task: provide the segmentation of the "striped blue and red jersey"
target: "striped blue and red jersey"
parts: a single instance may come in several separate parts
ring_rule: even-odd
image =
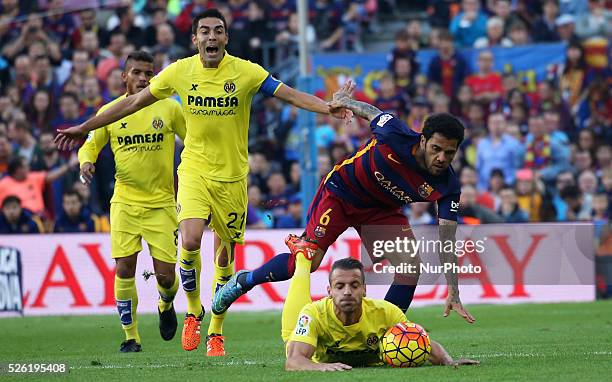
[[[451,165],[443,174],[435,176],[419,166],[414,155],[422,135],[410,129],[404,122],[390,114],[382,113],[371,122],[372,138],[351,156],[336,165],[324,180],[326,188],[335,195],[359,208],[372,208],[377,207],[398,208],[410,203],[424,201],[437,202],[439,218],[456,221],[460,194],[460,186],[458,178]]]

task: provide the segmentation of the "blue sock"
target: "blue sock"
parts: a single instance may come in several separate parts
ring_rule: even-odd
[[[397,306],[405,313],[409,307],[413,298],[416,289],[416,285],[409,285],[399,284],[393,283],[390,287],[385,297],[385,300],[392,303]]]
[[[243,287],[250,290],[257,285],[268,282],[274,282],[287,280],[292,277],[292,271],[290,274],[289,263],[291,257],[291,253],[282,253],[277,255],[260,267],[248,273],[242,280],[240,278],[238,281]]]

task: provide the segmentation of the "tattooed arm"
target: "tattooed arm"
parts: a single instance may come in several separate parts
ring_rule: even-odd
[[[370,122],[383,112],[376,107],[364,102],[357,101],[351,98],[355,85],[349,80],[344,86],[334,93],[332,101],[328,103],[332,111],[333,110],[342,109],[342,108],[350,110],[356,115],[365,119]]]
[[[456,243],[456,236],[457,222],[452,220],[443,219],[439,219],[439,239],[442,244],[442,250],[439,254],[441,265],[449,263],[457,266],[457,257],[454,251]],[[459,295],[458,280],[458,274],[451,270],[446,272],[445,275],[448,287],[448,296],[445,303],[444,317],[449,316],[450,310],[454,310],[469,323],[474,323],[475,319],[462,305]],[[449,241],[453,243],[452,247],[445,244]],[[449,251],[444,250],[450,247],[453,249]]]

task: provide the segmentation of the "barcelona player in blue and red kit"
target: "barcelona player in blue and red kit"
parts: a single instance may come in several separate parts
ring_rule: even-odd
[[[354,227],[360,235],[363,226],[408,226],[408,219],[402,212],[402,207],[413,202],[425,201],[437,202],[441,242],[454,241],[460,193],[460,185],[456,174],[450,165],[464,136],[464,128],[460,121],[452,115],[444,113],[429,116],[424,123],[423,133],[414,132],[403,122],[390,114],[382,112],[374,106],[350,98],[353,85],[349,83],[337,92],[329,106],[333,108],[344,108],[369,121],[372,132],[372,138],[351,156],[336,165],[321,183],[309,210],[306,230],[301,237],[290,236],[286,241],[292,253],[278,255],[263,266],[251,272],[243,271],[236,274],[213,300],[213,311],[224,311],[236,299],[255,285],[265,282],[286,280],[292,276],[295,269],[296,253],[302,252],[312,260],[311,272],[316,270],[329,246],[349,227]],[[396,280],[391,286],[385,298],[405,311],[410,305],[416,286],[416,281],[409,285],[400,281],[396,274]],[[453,309],[471,324],[475,320],[463,307],[460,300],[456,274],[450,273],[446,275],[449,291],[445,307],[445,316]],[[442,263],[456,263],[454,253],[442,251],[440,257]]]

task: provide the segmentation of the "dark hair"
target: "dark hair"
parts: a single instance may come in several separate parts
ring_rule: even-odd
[[[19,168],[23,166],[25,160],[26,159],[20,156],[14,156],[9,162],[7,168],[7,172],[9,176],[13,176]]]
[[[363,264],[358,260],[351,257],[348,257],[335,261],[332,266],[329,275],[329,280],[331,285],[331,276],[335,269],[348,270],[359,269],[362,276],[362,282],[365,282],[365,274]]]
[[[79,103],[79,99],[77,95],[73,92],[69,92],[63,92],[60,97],[60,101],[63,98],[72,98],[77,104]]]
[[[10,203],[15,203],[19,204],[20,207],[21,205],[21,199],[18,197],[14,195],[9,195],[4,199],[2,203],[1,208],[3,208]]]
[[[130,53],[129,53],[125,61],[124,66],[124,70],[128,68],[128,63],[131,61],[138,61],[145,62],[153,64],[154,60],[153,56],[149,53],[145,51],[141,50],[137,50]]]
[[[76,196],[81,203],[82,203],[81,196],[76,190],[71,188],[67,190],[63,193],[62,198],[68,196]]]
[[[439,40],[449,41],[454,42],[454,38],[450,31],[446,29],[444,29],[440,31],[439,36],[438,35]]]
[[[448,139],[458,139],[458,146],[463,142],[464,136],[464,127],[459,119],[448,113],[436,113],[438,114],[433,114],[426,118],[422,132],[426,139],[426,141],[432,137],[434,133],[438,133]]]
[[[563,188],[560,192],[560,196],[562,200],[571,199],[577,199],[581,196],[581,192],[577,185],[568,185]]]
[[[489,178],[491,178],[495,176],[499,176],[503,178],[501,179],[505,179],[504,177],[504,173],[502,169],[498,168],[493,168],[490,173]]]
[[[194,16],[192,23],[192,34],[197,34],[197,30],[199,22],[201,19],[209,17],[220,19],[223,23],[226,34],[227,34],[227,23],[225,18],[219,10],[215,8],[211,8],[213,9],[208,9]]]
[[[563,74],[565,74],[571,69],[579,69],[586,70],[587,65],[585,55],[585,50],[581,43],[575,40],[571,40],[568,44],[566,50],[566,58],[563,71]],[[576,67],[571,67],[569,59],[567,56],[567,51],[572,48],[580,50],[581,54]]]

